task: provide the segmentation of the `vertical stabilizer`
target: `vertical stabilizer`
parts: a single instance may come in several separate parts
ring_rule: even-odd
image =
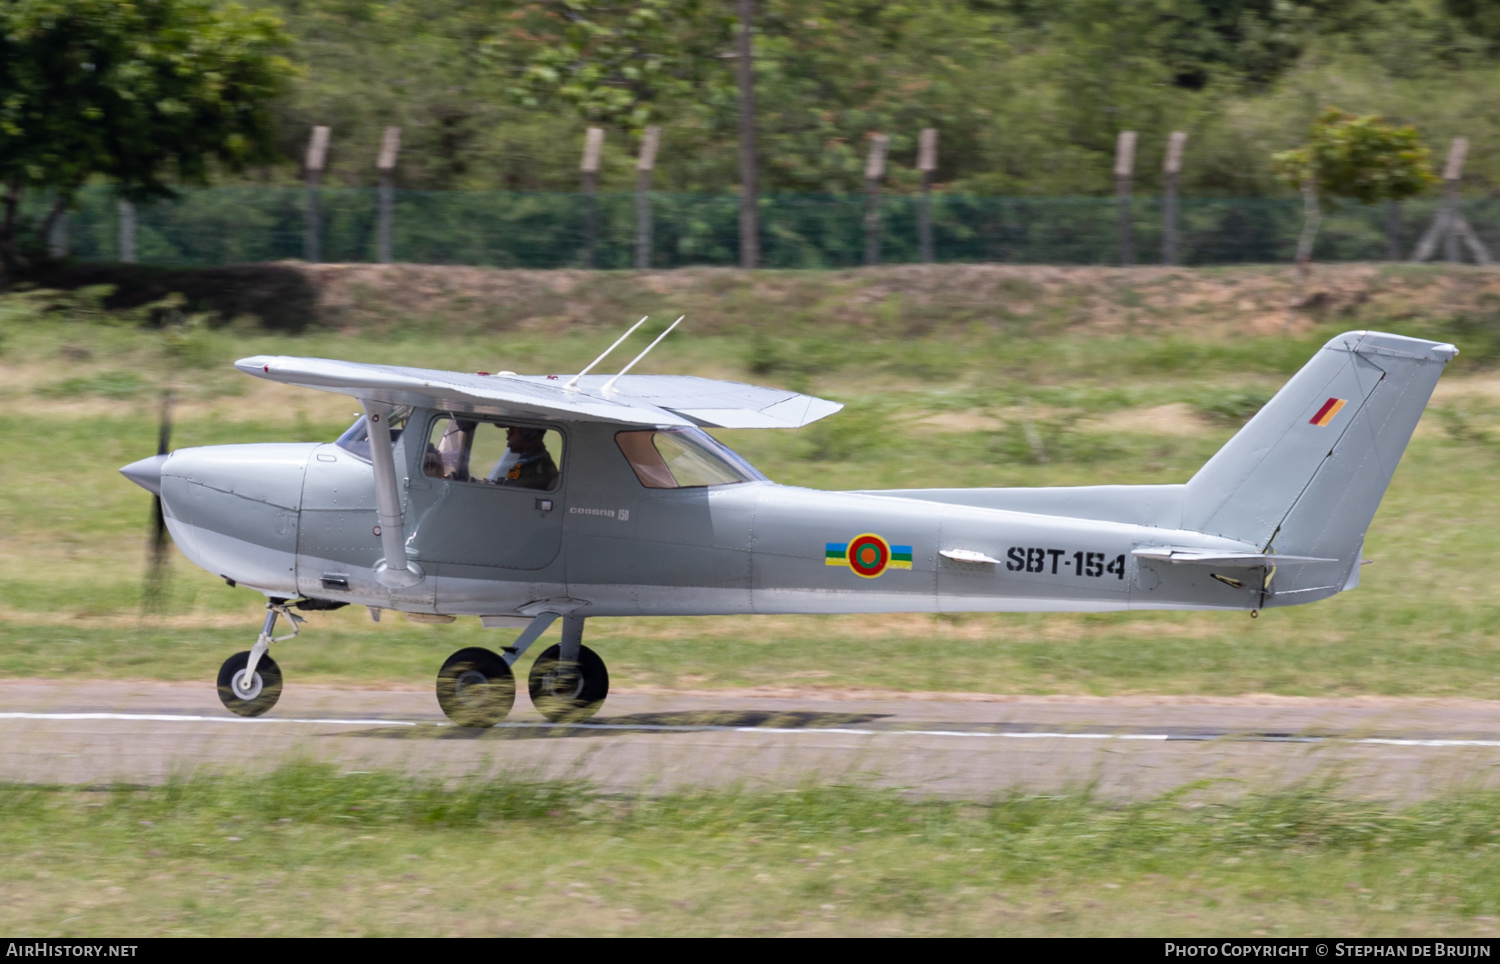
[[[1184,495],[1183,527],[1242,540],[1284,554],[1337,558],[1340,562],[1302,566],[1278,576],[1272,592],[1285,605],[1299,593],[1333,594],[1348,583],[1366,531],[1442,370],[1457,350],[1451,345],[1383,333],[1355,331],[1334,337],[1188,482]]]

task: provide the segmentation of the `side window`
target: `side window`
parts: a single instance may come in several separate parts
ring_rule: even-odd
[[[365,416],[361,415],[354,424],[339,437],[335,443],[358,457],[368,461],[371,457],[369,435],[369,427]],[[392,411],[388,421],[393,446],[399,441],[412,412],[411,406],[399,406]]]
[[[707,434],[693,429],[667,431],[630,431],[617,433],[616,441],[641,483],[648,488],[686,488],[729,484],[765,479],[762,475]]]
[[[556,431],[538,427],[506,425],[491,421],[449,414],[435,419],[429,433],[424,462],[424,475],[475,484],[549,491],[556,489],[560,479],[558,467],[562,457],[562,436]]]
[[[651,443],[656,433],[651,431],[618,432],[616,440],[642,485],[648,488],[666,489],[679,487],[658,450]]]

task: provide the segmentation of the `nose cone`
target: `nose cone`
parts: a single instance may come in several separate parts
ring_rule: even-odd
[[[159,454],[136,461],[119,470],[123,475],[139,486],[156,495],[161,495],[161,468],[169,456],[164,454]]]

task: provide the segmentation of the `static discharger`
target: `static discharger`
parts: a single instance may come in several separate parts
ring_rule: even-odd
[[[650,316],[646,315],[632,326],[591,363],[566,383],[563,387],[567,389],[574,389],[578,381],[595,367],[647,320]]]
[[[602,391],[609,392],[614,390],[614,386],[618,379],[627,373],[673,330],[686,316],[682,315],[664,331],[644,350],[631,361],[604,386]]]

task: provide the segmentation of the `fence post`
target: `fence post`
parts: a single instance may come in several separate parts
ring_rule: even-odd
[[[880,262],[881,225],[880,202],[880,183],[884,176],[886,155],[889,144],[889,136],[875,133],[872,137],[865,170],[865,186],[866,200],[864,218],[865,250],[864,264],[875,265]]]
[[[52,258],[60,259],[68,256],[67,206],[59,204],[59,193],[54,187],[46,190],[45,201],[48,211],[47,218],[43,223],[48,254]]]
[[[580,167],[585,207],[584,214],[585,247],[584,256],[584,268],[595,268],[597,236],[597,179],[600,163],[604,130],[598,127],[588,127],[586,134],[585,145]]]
[[[1445,257],[1448,262],[1457,263],[1461,261],[1460,241],[1468,247],[1477,264],[1488,265],[1492,263],[1488,250],[1460,212],[1458,190],[1468,146],[1467,138],[1453,138],[1443,174],[1445,196],[1443,206],[1418,243],[1411,258],[1412,262],[1421,262],[1434,255],[1439,244],[1443,244]]]
[[[934,259],[931,212],[931,189],[933,177],[937,166],[937,130],[933,128],[924,128],[920,135],[917,168],[921,172],[922,192],[918,214],[919,250],[922,263],[932,263]]]
[[[736,47],[736,70],[739,93],[738,131],[740,144],[741,190],[739,224],[740,260],[742,268],[753,269],[759,265],[758,193],[756,131],[752,47],[752,27],[754,16],[754,0],[738,0],[738,15],[739,25]]]
[[[401,130],[400,126],[389,126],[385,129],[376,165],[379,174],[376,255],[378,263],[389,264],[393,259],[393,225],[395,190],[395,170],[400,143]]]
[[[1163,168],[1164,176],[1162,252],[1163,264],[1175,267],[1179,262],[1179,236],[1178,183],[1186,137],[1186,132],[1175,131],[1170,134]]]
[[[305,160],[305,175],[306,183],[304,216],[305,222],[304,247],[304,259],[312,264],[320,261],[320,226],[319,195],[321,176],[324,169],[331,130],[326,126],[313,126]]]
[[[121,198],[118,202],[119,228],[118,249],[118,259],[120,263],[133,264],[137,262],[136,239],[136,212],[134,204],[130,201]]]
[[[1447,226],[1445,241],[1445,259],[1450,263],[1459,263],[1461,259],[1459,243],[1460,239],[1457,227],[1459,219],[1459,184],[1468,147],[1467,138],[1453,138],[1443,174],[1444,184],[1444,213]]]
[[[1133,235],[1131,217],[1131,182],[1136,141],[1136,131],[1121,131],[1118,136],[1114,172],[1116,179],[1119,228],[1119,257],[1121,265],[1128,266],[1134,264]]]
[[[636,209],[636,240],[635,267],[639,270],[650,269],[653,224],[650,193],[652,174],[659,144],[661,128],[653,125],[645,128],[637,164]]]
[[[54,220],[48,232],[47,238],[49,255],[54,258],[63,258],[68,256],[69,252],[68,219],[68,212],[64,209]]]

